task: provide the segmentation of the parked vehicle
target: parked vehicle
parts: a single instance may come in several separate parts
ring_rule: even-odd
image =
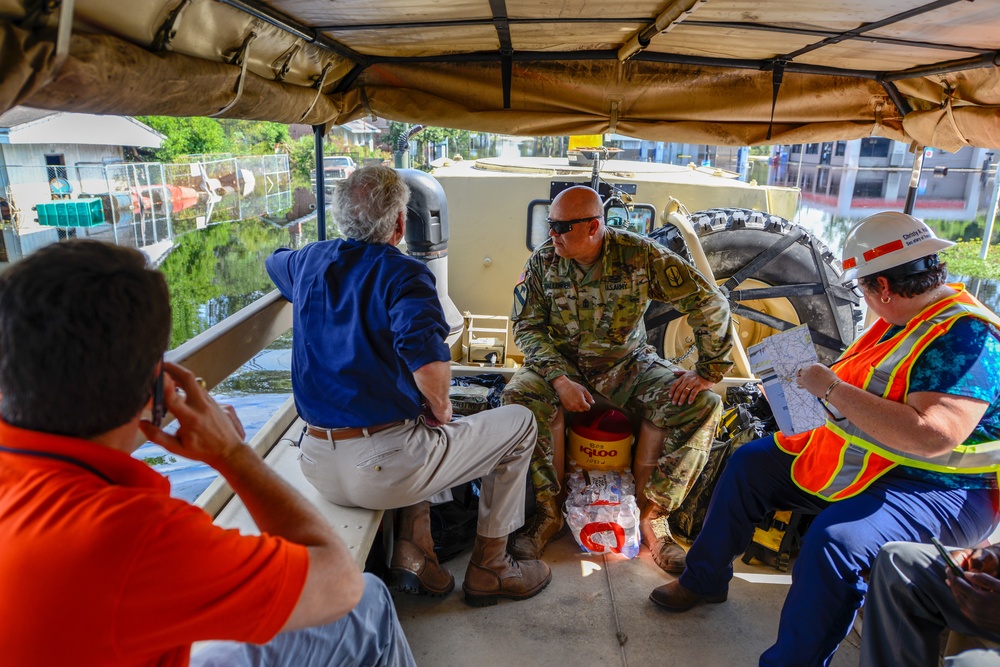
[[[345,179],[356,170],[357,166],[352,157],[348,156],[325,156],[323,159],[324,169],[325,189],[328,194],[332,193],[336,181]],[[314,191],[316,187],[316,172],[314,168],[310,173],[311,183]]]

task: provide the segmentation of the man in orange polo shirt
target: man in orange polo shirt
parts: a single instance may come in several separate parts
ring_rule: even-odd
[[[346,547],[311,504],[274,474],[246,444],[236,416],[217,405],[186,369],[159,361],[170,339],[170,307],[163,275],[148,269],[140,252],[93,241],[72,241],[46,247],[0,274],[0,619],[0,654],[5,665],[187,666],[192,642],[217,639],[190,660],[195,665],[413,665],[413,659],[383,584],[359,571]],[[170,452],[207,463],[219,471],[244,502],[263,534],[250,537],[214,526],[205,511],[169,496],[168,482],[132,456],[141,432]],[[175,434],[167,434],[146,420],[158,376],[165,375],[163,402],[180,424]]]

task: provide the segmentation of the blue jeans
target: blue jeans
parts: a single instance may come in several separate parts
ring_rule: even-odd
[[[749,545],[755,526],[770,509],[799,510],[817,514],[806,535],[792,571],[792,582],[781,614],[777,640],[760,658],[760,666],[827,665],[851,627],[856,611],[861,607],[867,588],[864,578],[881,546],[890,541],[929,542],[932,535],[955,547],[974,546],[988,536],[996,525],[996,490],[943,489],[929,482],[886,475],[854,497],[831,503],[801,490],[791,479],[790,468],[793,457],[779,450],[770,436],[740,446],[729,460],[712,497],[703,528],[687,555],[687,568],[680,578],[681,586],[704,596],[724,593],[733,575],[732,562]]]
[[[396,615],[391,597],[383,583],[375,575],[365,574],[366,586],[360,602],[350,613],[333,623],[279,634],[267,644],[259,645],[228,641],[213,641],[192,656],[190,667],[415,667],[415,662]]]

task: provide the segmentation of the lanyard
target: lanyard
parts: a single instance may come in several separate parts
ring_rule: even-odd
[[[115,485],[115,482],[99,470],[87,463],[72,457],[53,453],[19,449],[0,446],[0,452],[8,453],[17,455],[32,456],[56,460],[71,464],[81,468],[97,476],[109,484]]]

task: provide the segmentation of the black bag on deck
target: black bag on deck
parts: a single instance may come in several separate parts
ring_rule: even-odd
[[[452,378],[450,393],[453,411],[456,416],[474,414],[484,410],[500,407],[502,403],[502,392],[506,383],[502,375],[495,373],[488,373],[472,376],[464,376]]]
[[[445,503],[432,505],[430,513],[431,531],[434,542],[434,550],[440,562],[444,562],[456,556],[473,545],[476,535],[478,520],[479,497],[481,486],[481,480],[477,479],[452,488],[453,500]]]
[[[718,432],[719,438],[714,441],[705,467],[680,507],[671,512],[668,519],[671,532],[693,542],[701,530],[713,491],[730,456],[735,449],[745,443],[772,433],[776,428],[772,413],[757,384],[748,383],[739,387],[732,387],[727,392],[725,403],[728,407],[723,413]]]

